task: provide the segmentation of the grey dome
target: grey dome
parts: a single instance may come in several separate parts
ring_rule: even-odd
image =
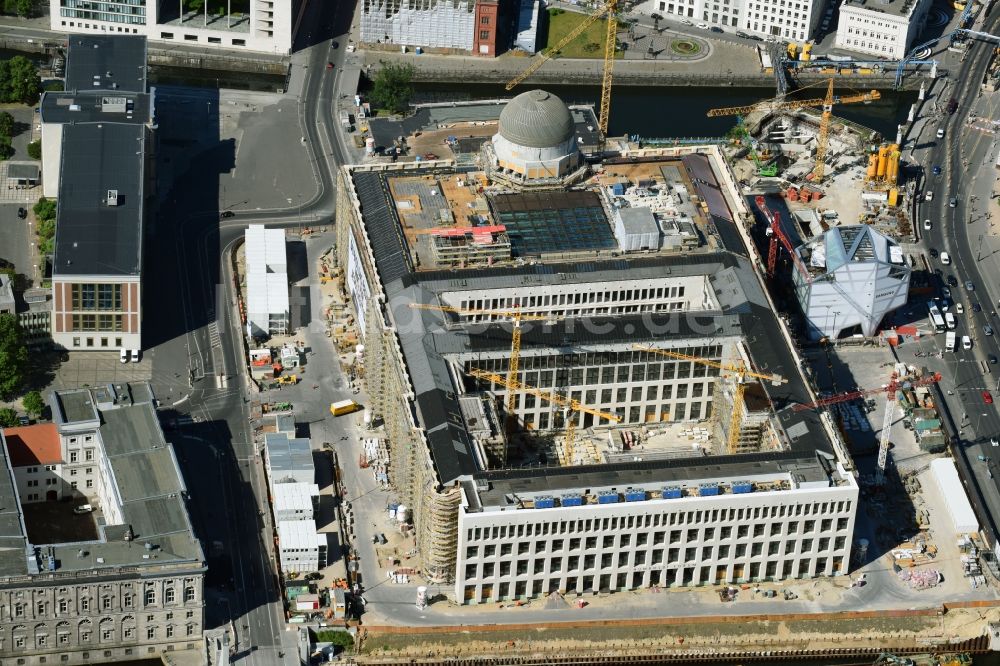
[[[517,145],[535,148],[544,148],[557,146],[572,138],[574,134],[574,124],[568,108],[556,95],[537,89],[520,94],[508,103],[501,113],[499,119],[499,132],[500,136]]]

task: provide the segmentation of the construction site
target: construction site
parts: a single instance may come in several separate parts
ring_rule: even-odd
[[[547,90],[528,90],[503,103],[427,105],[408,122],[369,120],[365,163],[340,169],[335,250],[322,264],[337,293],[341,361],[369,395],[359,467],[372,469],[380,489],[391,493],[390,520],[400,532],[376,542],[378,563],[393,584],[418,586],[413,600],[420,611],[432,602],[439,619],[506,624],[542,606],[595,620],[625,599],[646,618],[676,614],[674,607],[714,603],[774,618],[766,604],[805,599],[817,613],[870,604],[887,610],[956,600],[992,604],[996,564],[981,558],[983,546],[952,462],[941,454],[947,443],[932,388],[941,375],[895,359],[883,323],[907,301],[916,264],[905,248],[914,233],[904,205],[918,195],[903,177],[902,135],[887,139],[834,115],[838,106],[879,100],[878,90],[841,90],[840,77],[748,106],[713,109],[709,115],[733,117],[734,130],[722,140],[701,144],[606,136],[612,66],[607,58],[599,108],[568,106]],[[435,664],[433,655],[454,654],[458,636],[397,636],[393,628],[377,627],[365,640],[373,664],[381,650]],[[933,644],[918,617],[890,641],[911,651]],[[509,641],[511,656],[538,652],[538,641]],[[518,86],[549,57],[544,51],[507,88]],[[675,638],[640,649],[684,653]],[[734,650],[708,635],[695,651]],[[758,645],[775,650],[802,640],[787,637]],[[840,351],[845,342],[865,351],[854,358]],[[833,634],[809,644],[829,650]],[[967,638],[982,637],[982,623]]]

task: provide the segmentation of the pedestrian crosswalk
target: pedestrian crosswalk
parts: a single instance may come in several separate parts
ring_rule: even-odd
[[[209,338],[211,343],[211,347],[215,348],[217,347],[221,347],[221,341],[217,322],[213,321],[208,325]]]

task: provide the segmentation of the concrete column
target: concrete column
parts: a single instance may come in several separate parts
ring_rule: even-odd
[[[918,100],[922,100],[921,101],[925,100],[926,90],[925,84],[926,83],[922,82],[918,93]]]

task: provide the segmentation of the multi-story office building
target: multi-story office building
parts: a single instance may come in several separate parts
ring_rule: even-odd
[[[58,199],[52,282],[53,292],[51,330],[53,343],[66,350],[141,350],[143,237],[145,232],[148,164],[154,159],[153,140],[154,96],[147,92],[145,39],[137,37],[73,36],[69,38],[65,91],[45,94],[41,102],[44,192]]]
[[[389,447],[389,478],[413,522],[423,574],[433,581],[454,583],[457,598],[468,602],[533,597],[555,590],[577,592],[835,575],[847,572],[858,493],[849,456],[830,418],[791,407],[812,398],[788,332],[776,314],[750,261],[741,220],[750,217],[723,160],[713,147],[629,151],[629,159],[605,163],[604,180],[568,191],[546,174],[494,180],[486,192],[477,189],[488,175],[419,164],[345,167],[339,176],[337,254],[365,344],[364,369],[373,420],[383,422]],[[510,246],[507,255],[459,268],[434,263],[431,238],[444,215],[463,220],[472,205],[482,228],[502,227]],[[638,248],[620,246],[613,229],[614,209],[642,205],[664,234],[680,219],[697,231],[698,243],[681,245],[653,241]],[[587,132],[587,117],[550,112],[533,114],[531,141],[543,148],[561,147],[566,137]],[[497,405],[506,405],[514,324],[496,311],[520,312],[518,389],[509,414],[498,413]],[[736,374],[720,368],[742,365],[772,375],[768,381],[737,385]],[[514,107],[554,104],[548,96],[526,93]],[[640,455],[613,445],[637,438],[646,447]],[[497,134],[507,137],[520,127],[506,127],[501,114]],[[508,439],[504,416],[521,427]],[[561,433],[571,424],[577,439]]]
[[[244,11],[225,3],[227,10],[219,15],[217,4],[205,2],[199,11],[188,10],[184,3],[173,0],[113,0],[98,2],[91,0],[49,0],[50,25],[53,30],[77,34],[118,35],[132,35],[143,36],[154,42],[169,44],[178,43],[241,51],[252,51],[280,54],[290,54],[294,41],[294,34],[308,0],[247,0]]]
[[[696,22],[701,22],[783,40],[802,41],[809,39],[822,11],[825,0],[647,0],[636,7],[638,11],[648,14],[656,13],[666,17],[681,17]]]
[[[889,59],[901,59],[906,57],[915,39],[922,30],[933,0],[845,0],[840,7],[835,46],[839,48]]]
[[[163,439],[147,383],[55,392],[50,400],[54,423],[0,431],[0,661],[5,664],[84,663],[154,658],[169,651],[200,648],[203,623],[205,566],[203,552],[187,517],[186,490],[172,447]]]

